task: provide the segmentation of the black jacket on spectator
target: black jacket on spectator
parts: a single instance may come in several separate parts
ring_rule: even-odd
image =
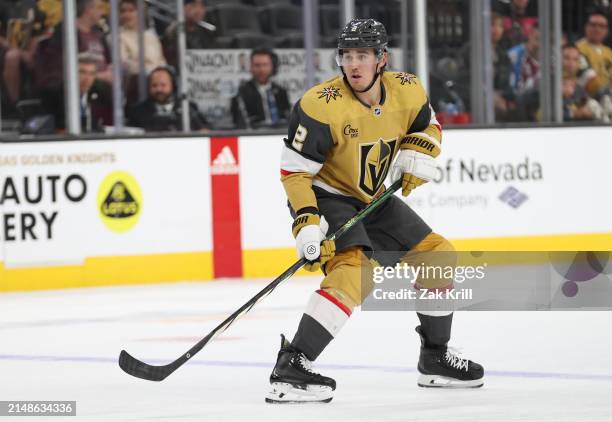
[[[244,83],[239,87],[238,94],[232,99],[231,106],[231,110],[234,123],[238,128],[244,128],[248,127],[255,128],[265,126],[265,115],[263,101],[265,100],[261,96],[254,79]],[[276,102],[280,119],[277,125],[286,124],[287,122],[291,107],[287,92],[284,88],[272,81],[270,88]],[[246,121],[247,117],[249,121],[248,126]]]
[[[511,101],[515,99],[515,95],[510,84],[510,76],[512,73],[512,64],[506,50],[498,45],[495,48],[493,52],[494,88],[497,91],[507,100]]]
[[[87,94],[87,108],[80,107],[81,113],[81,122],[82,132],[103,132],[104,125],[112,125],[112,93],[107,89],[107,85],[96,80]],[[56,91],[47,91],[41,97],[41,103],[42,107],[46,113],[53,116],[55,129],[60,130],[65,129],[65,110],[64,97],[61,89]]]
[[[182,114],[180,100],[173,103],[171,111],[167,113],[163,113],[159,111],[157,106],[151,99],[147,99],[130,107],[126,111],[126,115],[127,125],[130,126],[143,128],[147,132],[155,132],[182,131],[183,127],[182,122]],[[208,122],[199,110],[195,103],[189,101],[191,130],[200,130],[208,126]]]

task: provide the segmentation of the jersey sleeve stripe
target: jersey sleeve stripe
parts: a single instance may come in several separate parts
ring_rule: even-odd
[[[442,127],[438,120],[437,120],[435,112],[431,106],[430,104],[431,115],[430,124],[433,125],[442,133]]]
[[[281,156],[281,172],[284,171],[291,173],[300,172],[305,172],[314,175],[318,173],[323,166],[323,164],[309,159],[291,149],[284,145]]]

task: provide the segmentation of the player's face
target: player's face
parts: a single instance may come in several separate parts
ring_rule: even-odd
[[[149,91],[150,95],[155,102],[162,104],[166,104],[171,97],[173,91],[172,84],[172,80],[168,72],[164,71],[157,71],[151,75],[150,82],[150,86]]]
[[[604,41],[607,36],[608,32],[608,21],[606,17],[602,15],[592,15],[586,25],[585,30],[585,34],[588,41],[594,44],[600,44]]]
[[[373,49],[345,49],[340,57],[340,63],[352,88],[358,92],[368,87],[377,72],[386,62],[386,53],[380,61],[377,58]]]

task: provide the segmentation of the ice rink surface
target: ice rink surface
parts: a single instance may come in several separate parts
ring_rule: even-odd
[[[316,278],[294,278],[284,283],[252,311],[163,382],[156,383],[129,377],[116,365],[121,348],[148,363],[165,364],[181,355],[270,280],[240,280],[4,294],[0,295],[0,400],[77,400],[77,416],[51,419],[74,421],[266,421],[440,421],[612,421],[612,312],[462,312],[455,315],[452,345],[463,349],[465,355],[485,365],[485,386],[479,390],[426,390],[416,386],[418,353],[417,318],[413,312],[357,312],[317,362],[314,369],[336,379],[338,388],[331,404],[271,405],[264,403],[270,371],[275,360],[281,331],[291,338],[310,294],[319,284]]]

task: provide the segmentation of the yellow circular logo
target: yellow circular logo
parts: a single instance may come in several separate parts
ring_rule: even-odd
[[[100,185],[97,196],[97,205],[100,217],[104,224],[111,230],[117,232],[125,232],[129,230],[136,224],[140,217],[143,202],[140,188],[137,182],[129,173],[121,171],[116,171],[106,176]]]

